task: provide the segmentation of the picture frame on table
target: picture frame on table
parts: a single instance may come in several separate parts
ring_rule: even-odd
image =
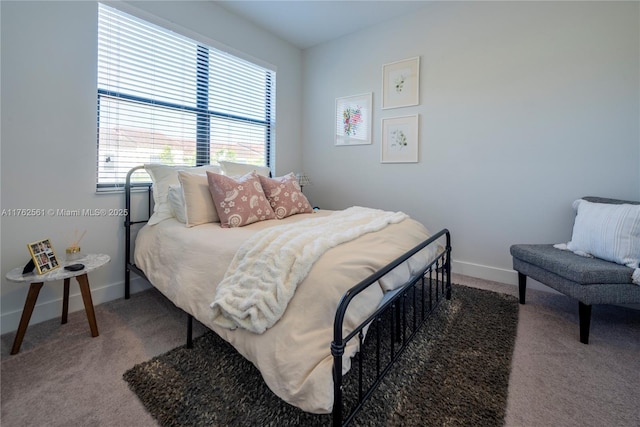
[[[382,119],[382,123],[381,130],[382,134],[381,153],[381,163],[417,163],[419,152],[419,114]]]
[[[43,274],[56,269],[60,267],[60,262],[56,256],[56,254],[49,238],[30,243],[27,246],[35,267],[37,274]]]
[[[411,58],[382,65],[383,67],[382,109],[387,109],[419,105],[420,65],[420,56]]]
[[[372,93],[364,93],[364,94],[342,97],[336,99],[335,117],[335,145],[340,146],[361,145],[372,144]]]

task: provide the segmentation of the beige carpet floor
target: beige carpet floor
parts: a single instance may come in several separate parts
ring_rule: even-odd
[[[154,289],[132,295],[130,300],[117,300],[95,307],[100,336],[91,338],[84,311],[71,313],[67,325],[60,325],[57,319],[29,326],[20,354],[9,356],[15,333],[0,336],[0,400],[1,404],[0,423],[3,427],[28,426],[155,426],[155,422],[128,388],[121,376],[127,369],[184,343],[187,317]],[[529,290],[526,305],[520,307],[518,332],[513,360],[505,426],[550,426],[640,426],[640,310],[611,306],[594,306],[593,311],[590,345],[582,345],[578,339],[577,303],[559,294]],[[517,295],[517,290],[514,286],[454,275],[455,283]],[[196,336],[204,333],[205,328],[195,321],[194,332]]]

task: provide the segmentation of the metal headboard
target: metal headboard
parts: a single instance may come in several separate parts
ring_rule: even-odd
[[[143,271],[137,267],[131,258],[131,226],[138,224],[146,224],[152,213],[152,183],[131,183],[131,178],[134,173],[140,170],[145,170],[143,165],[132,168],[127,174],[124,188],[125,192],[125,209],[126,209],[124,225],[125,229],[125,299],[130,299],[130,276],[131,270],[145,279],[147,279]],[[132,221],[131,202],[131,193],[132,189],[146,189],[148,210],[147,215],[147,219]]]

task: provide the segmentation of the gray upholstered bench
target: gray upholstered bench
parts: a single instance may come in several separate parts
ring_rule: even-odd
[[[553,244],[520,244],[511,246],[510,251],[513,258],[513,268],[518,272],[520,305],[525,303],[526,283],[527,276],[534,279],[570,297],[579,300],[580,341],[588,345],[591,314],[591,308],[593,304],[631,304],[640,303],[640,286],[631,282],[634,269],[597,258],[589,258],[577,255],[570,251],[553,248]],[[598,203],[612,203],[616,204],[625,203],[638,204],[638,202],[630,202],[598,198],[583,198],[586,200]]]

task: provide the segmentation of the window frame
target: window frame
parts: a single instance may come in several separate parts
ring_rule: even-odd
[[[120,183],[120,177],[116,176],[116,182],[100,182],[100,143],[101,101],[105,98],[132,102],[151,107],[169,108],[173,111],[195,114],[196,119],[195,164],[190,166],[198,166],[214,164],[215,160],[211,158],[211,124],[213,119],[219,119],[264,127],[264,166],[271,168],[271,161],[275,130],[275,90],[276,72],[275,67],[268,65],[259,60],[247,59],[246,55],[220,48],[219,43],[209,40],[203,41],[201,36],[196,38],[185,29],[176,29],[176,25],[167,23],[158,23],[150,16],[141,17],[136,13],[100,3],[98,7],[104,7],[151,25],[167,33],[174,33],[196,44],[196,77],[195,82],[196,106],[164,101],[102,88],[98,79],[97,85],[96,162],[96,188],[97,192],[120,190],[124,187],[124,175]],[[264,96],[265,114],[264,119],[247,116],[218,111],[209,108],[210,81],[209,76],[211,69],[210,54],[212,52],[230,56],[236,60],[246,62],[263,69],[265,73],[265,89]],[[100,74],[100,61],[98,57],[97,62],[97,73]]]

